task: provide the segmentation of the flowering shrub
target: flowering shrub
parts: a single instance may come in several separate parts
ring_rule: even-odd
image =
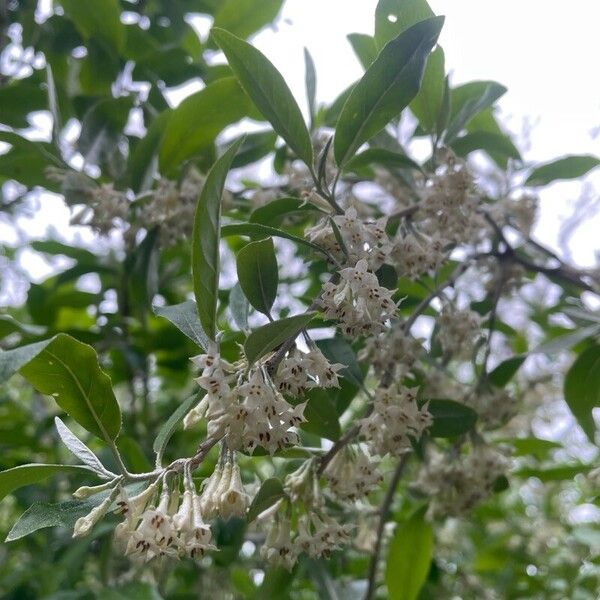
[[[550,539],[534,551],[526,517],[511,526],[509,515],[529,516],[527,477],[562,479],[548,470],[567,469],[566,480],[591,465],[555,466],[552,452],[561,444],[535,437],[530,426],[545,386],[560,383],[566,349],[581,351],[566,379],[565,396],[573,415],[593,443],[597,380],[599,319],[584,302],[600,290],[597,273],[572,267],[531,237],[537,209],[536,187],[554,180],[580,177],[600,163],[593,157],[568,157],[537,167],[527,164],[495,118],[494,105],[506,89],[491,81],[452,86],[437,41],[444,19],[433,14],[425,1],[378,3],[374,36],[349,37],[366,73],[329,107],[315,104],[315,66],[306,52],[309,127],[283,76],[246,38],[275,18],[282,2],[187,2],[119,3],[114,0],[61,0],[49,13],[9,4],[11,46],[30,62],[5,60],[7,114],[0,136],[10,147],[0,158],[0,168],[15,225],[26,198],[60,192],[72,212],[72,228],[95,240],[88,247],[51,239],[30,242],[34,251],[73,259],[73,265],[56,264],[51,278],[30,286],[24,305],[9,308],[1,318],[0,374],[5,384],[0,496],[14,495],[0,513],[9,530],[0,575],[9,597],[57,597],[57,589],[73,589],[73,596],[122,597],[198,597],[197,588],[210,598],[414,597],[576,597],[573,590],[535,579],[527,565],[537,561],[542,571],[559,566],[581,598],[592,598],[597,567],[577,570],[591,543],[562,560]],[[21,128],[27,113],[47,107],[52,121],[50,141],[37,141]],[[171,109],[168,88],[200,76],[206,85]],[[208,38],[199,39],[185,14],[212,14],[215,23]],[[525,299],[535,284],[554,291],[552,305]],[[24,580],[40,560],[55,579]],[[558,529],[552,540],[571,533],[567,521],[547,514]],[[498,186],[479,169],[483,161],[503,183]],[[509,307],[516,302],[525,325],[518,326]],[[214,50],[221,49],[228,65],[213,63]],[[243,134],[247,123],[246,118],[259,123],[260,130]],[[557,356],[556,364],[535,362],[539,356]],[[252,166],[272,167],[265,179]],[[69,460],[57,439],[78,459]],[[13,520],[23,502],[32,505]],[[58,525],[58,534],[39,530]]]

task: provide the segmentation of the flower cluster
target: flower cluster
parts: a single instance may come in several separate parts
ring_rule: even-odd
[[[115,227],[122,226],[127,223],[129,212],[131,205],[125,192],[119,190],[115,190],[113,184],[102,184],[97,187],[90,185],[83,190],[84,195],[89,196],[89,203],[83,210],[73,216],[71,223],[77,225],[88,225],[93,228],[101,235],[108,235]]]
[[[158,225],[162,244],[168,246],[176,244],[191,235],[197,201],[205,180],[204,176],[194,169],[190,169],[181,183],[165,179],[161,179],[149,199],[142,204],[138,214],[138,223],[148,230]]]
[[[201,501],[201,507],[204,515],[208,518],[220,517],[225,520],[231,517],[243,517],[249,505],[249,497],[244,489],[238,464],[230,459],[224,465],[219,463],[208,480],[202,492]]]
[[[443,230],[446,240],[455,243],[475,242],[486,228],[485,220],[478,210],[480,202],[480,196],[474,184],[473,178],[465,161],[456,157],[451,151],[446,150],[443,157],[444,163],[426,184],[420,193],[421,197],[420,206],[417,216],[420,226],[424,232],[433,235]]]
[[[407,451],[411,448],[411,438],[418,440],[426,429],[432,424],[432,417],[429,412],[426,404],[421,407],[417,403],[415,390],[403,386],[398,383],[386,388],[380,387],[375,392],[372,413],[361,421],[361,433],[365,438],[372,453],[381,456],[388,454],[395,455]]]
[[[407,372],[415,363],[424,350],[421,341],[406,333],[401,322],[397,321],[393,323],[391,327],[379,335],[369,337],[359,355],[359,360],[369,360],[374,370],[375,374],[381,377],[385,374],[395,380]]]
[[[117,510],[125,519],[115,528],[115,542],[123,549],[125,554],[136,561],[147,562],[157,557],[164,556],[175,558],[187,557],[196,558],[203,556],[206,551],[216,549],[211,542],[211,531],[209,525],[204,521],[201,508],[201,498],[196,492],[189,473],[186,477],[185,489],[181,498],[177,490],[171,491],[164,482],[158,504],[153,504],[158,492],[158,482],[153,483],[138,495],[129,498],[125,489],[120,487],[121,498]]]
[[[200,403],[189,412],[184,419],[184,426],[190,427],[204,417],[208,420],[208,435],[212,438],[225,438],[229,448],[251,450],[260,445],[271,453],[288,445],[298,443],[298,435],[290,429],[304,421],[303,413],[306,402],[293,406],[283,397],[282,392],[294,396],[302,395],[306,390],[317,386],[323,388],[339,386],[337,373],[345,365],[329,363],[318,348],[312,348],[307,354],[294,350],[283,360],[273,381],[264,368],[255,366],[246,377],[242,368],[231,364],[221,358],[216,344],[211,344],[207,353],[193,358],[194,363],[203,370],[196,381],[207,392]]]
[[[479,421],[484,428],[489,429],[495,429],[507,423],[517,412],[517,399],[504,389],[491,386],[477,387],[464,398],[464,403],[472,408],[477,412]]]
[[[332,493],[339,499],[353,501],[365,496],[384,480],[377,468],[379,464],[358,447],[354,448],[347,447],[338,452],[327,466],[323,474]]]
[[[261,549],[261,556],[273,564],[291,570],[301,553],[305,552],[309,556],[315,558],[328,558],[334,550],[339,549],[350,541],[350,536],[353,526],[347,524],[343,525],[326,513],[323,496],[319,484],[313,461],[306,461],[299,469],[286,477],[284,487],[288,498],[276,505],[276,512],[268,529],[265,542]],[[292,521],[296,524],[292,528]]]
[[[428,272],[437,270],[448,257],[444,251],[447,241],[442,238],[438,232],[428,235],[410,232],[402,236],[399,228],[391,255],[391,262],[396,268],[398,273],[410,278],[415,279]]]
[[[340,272],[341,281],[338,285],[328,281],[324,284],[320,302],[326,317],[339,322],[343,334],[349,337],[371,334],[381,332],[384,328],[384,323],[395,314],[396,306],[392,298],[392,292],[386,288],[380,286],[376,275],[368,270],[368,262],[362,258],[354,267],[343,268]]]
[[[509,462],[506,456],[493,447],[484,445],[475,447],[469,454],[454,456],[449,453],[434,452],[429,458],[428,462],[422,469],[414,486],[415,490],[429,497],[428,517],[432,519],[450,516],[460,516],[488,497],[492,493],[495,482],[508,470]]]
[[[281,362],[273,380],[278,389],[283,393],[293,396],[301,396],[309,389],[318,387],[323,388],[339,387],[338,372],[345,367],[340,363],[331,364],[317,347],[313,346],[306,354],[294,348]]]
[[[437,322],[439,328],[438,339],[444,352],[453,357],[466,359],[471,357],[480,335],[481,323],[481,319],[478,313],[470,310],[458,310],[448,304],[443,308],[438,317]]]

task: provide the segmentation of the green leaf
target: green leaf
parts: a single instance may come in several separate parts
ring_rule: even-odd
[[[347,164],[345,168],[346,171],[359,170],[372,164],[378,164],[386,167],[412,169],[422,171],[420,165],[405,155],[382,148],[368,148],[353,157]]]
[[[180,404],[161,427],[157,435],[153,444],[153,449],[157,456],[162,457],[165,448],[179,424],[187,413],[201,398],[205,393],[202,391],[189,397]]]
[[[435,16],[433,12],[425,0],[379,0],[375,12],[375,41],[378,48],[382,48],[388,41],[397,36],[410,27],[417,23]]]
[[[112,479],[117,476],[106,469],[99,459],[62,421],[59,417],[55,417],[54,422],[58,433],[61,440],[70,451],[101,478],[106,479]]]
[[[130,600],[134,598],[137,600],[162,600],[163,598],[159,592],[153,584],[147,583],[140,581],[131,581],[125,584],[115,587],[103,587],[95,596],[96,600]]]
[[[311,123],[314,122],[316,111],[316,71],[314,62],[310,53],[306,47],[304,49],[305,73],[305,85]]]
[[[172,172],[186,160],[210,148],[218,134],[226,127],[248,115],[251,109],[250,101],[234,77],[226,77],[214,81],[201,90],[183,100],[177,108],[172,110],[166,124],[159,152],[159,167],[163,174]]]
[[[129,297],[132,309],[143,317],[147,310],[152,304],[152,300],[158,291],[159,235],[156,227],[147,232],[142,242],[128,255],[129,262],[127,266],[127,279],[129,286]]]
[[[378,50],[373,37],[369,35],[360,33],[352,33],[346,36],[359,60],[359,61],[366,71],[375,60],[377,56]]]
[[[305,431],[333,441],[337,440],[340,436],[341,432],[338,417],[337,404],[335,398],[325,390],[321,389],[315,389],[309,391],[307,395],[308,400],[304,412],[305,422],[301,423],[300,428]]]
[[[476,150],[482,150],[492,156],[500,155],[518,160],[522,157],[510,139],[507,135],[480,131],[478,132],[470,133],[455,139],[451,145],[456,154],[463,157]]]
[[[209,340],[203,329],[198,317],[198,310],[196,304],[192,299],[176,305],[160,307],[158,306],[153,306],[153,312],[157,315],[165,318],[175,325],[178,329],[199,346],[202,350],[206,351],[209,344]]]
[[[337,163],[341,168],[350,160],[360,146],[385,127],[388,122],[402,111],[416,95],[419,89],[427,57],[437,40],[444,21],[443,17],[436,17],[416,24],[402,33],[384,47],[377,58],[351,92],[342,110],[337,123],[334,144],[334,152]]]
[[[214,341],[216,336],[216,315],[220,261],[219,254],[221,207],[221,199],[226,177],[233,159],[242,141],[240,138],[216,161],[208,173],[196,207],[192,240],[192,271],[194,290],[200,320],[202,327],[209,339]]]
[[[540,166],[534,169],[526,180],[525,184],[532,186],[543,186],[558,180],[564,180],[575,179],[583,176],[593,169],[600,165],[600,159],[594,156],[588,155],[570,155]]]
[[[561,465],[544,468],[536,468],[524,467],[511,472],[511,476],[515,476],[521,478],[526,478],[535,477],[544,483],[554,481],[558,481],[571,480],[578,475],[587,473],[594,468],[594,465],[579,463],[569,465]]]
[[[0,500],[15,490],[19,488],[33,484],[43,480],[57,473],[63,473],[84,472],[91,473],[90,469],[86,466],[74,465],[40,464],[27,464],[6,470],[0,472]]]
[[[93,348],[65,334],[59,334],[52,339],[0,353],[0,381],[10,376],[17,370],[42,394],[51,395],[59,406],[87,430],[105,440],[112,440],[118,435],[121,424],[120,410],[113,392],[110,379],[100,368],[97,355]]]
[[[489,107],[508,90],[505,87],[493,81],[474,81],[452,90],[451,97],[452,114],[445,137],[446,144],[451,144],[460,133],[464,129],[474,117]]]
[[[552,355],[568,349],[582,341],[588,338],[592,338],[600,333],[600,324],[596,325],[592,325],[575,329],[571,332],[561,335],[541,344],[531,351],[532,354],[545,353],[543,354]]]
[[[261,159],[274,150],[275,143],[277,139],[277,133],[270,131],[262,131],[245,135],[244,140],[232,163],[232,168],[239,168],[255,162]]]
[[[477,419],[477,413],[471,408],[453,400],[443,399],[431,399],[428,403],[428,409],[433,418],[433,423],[428,433],[433,437],[445,438],[454,437],[470,431],[473,427]]]
[[[145,136],[138,142],[129,156],[128,169],[129,176],[132,189],[137,193],[150,189],[152,186],[154,176],[157,169],[157,158],[160,145],[168,122],[171,117],[172,110],[168,109],[159,114],[152,122],[148,128]]]
[[[345,365],[345,368],[339,371],[340,374],[358,387],[362,387],[363,375],[358,364],[356,354],[350,345],[344,338],[338,337],[317,340],[316,345],[330,362],[337,363]]]
[[[222,237],[237,236],[243,236],[263,238],[271,236],[284,238],[309,247],[322,253],[327,254],[321,247],[311,242],[304,238],[299,237],[276,228],[256,223],[231,223],[233,224],[222,225],[221,232]]]
[[[564,383],[564,392],[565,400],[575,418],[591,442],[595,444],[595,436],[596,428],[592,412],[594,408],[600,405],[600,346],[594,345],[583,351],[576,359],[567,372]]]
[[[81,122],[81,132],[78,139],[77,148],[89,163],[98,164],[109,161],[122,137],[130,112],[134,105],[132,97],[125,96],[117,98],[104,98],[93,104],[86,112]]]
[[[499,442],[511,444],[513,446],[513,456],[534,456],[536,459],[541,460],[548,459],[551,451],[564,447],[559,443],[554,441],[542,439],[534,437],[526,437],[524,438],[514,438],[498,440]]]
[[[61,0],[61,4],[67,17],[72,20],[78,30],[84,38],[88,39],[92,37],[96,38],[104,43],[118,54],[123,48],[125,37],[125,29],[120,19],[121,11],[118,0],[84,0]]]
[[[277,347],[289,338],[297,335],[310,321],[315,315],[314,311],[279,320],[269,323],[252,331],[248,337],[244,345],[244,350],[249,364],[252,364],[267,353]]]
[[[265,480],[252,502],[247,513],[247,521],[252,522],[256,517],[269,508],[279,500],[285,497],[285,493],[281,481],[276,478],[270,478]]]
[[[421,126],[428,132],[435,132],[442,105],[445,85],[445,58],[443,49],[438,46],[429,56],[426,65],[421,86],[418,93],[410,104],[410,109],[417,118]]]
[[[517,355],[519,356],[514,356],[498,364],[488,375],[488,381],[494,386],[502,388],[512,379],[526,359],[528,357],[523,355]]]
[[[249,222],[270,226],[274,226],[280,223],[286,215],[293,213],[308,213],[318,210],[315,206],[300,199],[291,197],[286,197],[273,200],[270,202],[253,210],[249,218]]]
[[[214,17],[214,27],[218,27],[224,29],[237,36],[244,39],[271,23],[275,20],[283,4],[283,0],[262,0],[258,2],[255,0],[225,0],[219,3],[219,8]]]
[[[65,166],[61,159],[52,153],[56,150],[49,144],[38,141],[34,142],[13,132],[7,131],[0,131],[0,142],[5,142],[11,145],[10,149],[0,154],[0,184],[6,180],[15,180],[28,187],[41,186],[54,191],[60,190],[60,185],[48,180],[46,173],[48,167],[55,167],[64,168]]]
[[[248,243],[237,253],[237,272],[239,283],[247,299],[254,308],[265,315],[269,315],[277,294],[278,280],[278,266],[272,237],[262,240]]]
[[[249,304],[248,300],[245,296],[239,283],[236,283],[230,291],[229,300],[229,308],[236,324],[242,331],[246,331],[248,327]]]
[[[411,518],[397,525],[393,538],[390,544],[386,565],[385,576],[389,600],[416,600],[429,572],[433,553],[433,530],[431,524],[424,519],[425,509],[420,509]]]
[[[92,500],[78,501],[73,500],[69,501],[56,503],[36,503],[32,505],[21,515],[8,534],[6,542],[14,541],[22,538],[44,528],[61,526],[67,528],[72,529],[77,519],[88,514],[99,503]]]
[[[262,53],[246,42],[222,29],[212,28],[212,35],[226,56],[230,66],[243,87],[261,113],[272,125],[274,129],[287,143],[294,152],[312,169],[313,165],[313,152],[311,139],[300,109],[284,79],[274,66]]]

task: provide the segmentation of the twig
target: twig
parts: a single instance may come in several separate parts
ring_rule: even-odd
[[[368,579],[368,585],[364,600],[372,600],[376,590],[376,584],[377,570],[382,547],[383,535],[386,523],[389,516],[390,510],[395,494],[397,488],[406,467],[410,454],[407,453],[402,456],[394,472],[379,511],[380,517],[374,549],[369,568]]]

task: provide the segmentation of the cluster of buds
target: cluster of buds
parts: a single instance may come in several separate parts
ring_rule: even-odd
[[[155,481],[139,494],[129,497],[125,488],[117,484],[107,498],[87,515],[78,519],[75,525],[73,536],[78,537],[87,534],[93,525],[103,517],[118,498],[116,512],[124,516],[124,520],[115,528],[115,542],[131,559],[141,562],[148,562],[155,558],[164,556],[174,558],[190,557],[195,558],[203,556],[206,551],[216,549],[211,542],[211,531],[209,525],[204,522],[201,507],[201,497],[197,494],[189,470],[184,477],[184,495],[180,495],[178,486],[172,490],[166,482],[162,481],[162,489],[159,495],[160,481]]]
[[[374,334],[383,331],[385,322],[396,314],[396,306],[393,300],[391,291],[379,285],[376,275],[368,270],[368,262],[362,258],[354,267],[343,268],[340,272],[341,281],[337,284],[328,281],[324,284],[320,302],[326,317],[338,322],[344,335],[351,337]]]
[[[208,422],[208,435],[212,438],[225,438],[230,449],[244,449],[250,452],[260,445],[271,453],[288,445],[297,443],[298,435],[289,428],[297,426],[304,420],[303,414],[305,403],[292,406],[288,403],[267,374],[265,369],[258,367],[252,370],[247,378],[232,365],[220,358],[217,346],[213,342],[206,353],[193,358],[195,364],[203,369],[202,374],[195,380],[207,392],[198,405],[189,412],[184,419],[184,427],[190,427],[202,418],[206,418]]]
[[[383,265],[392,250],[392,245],[385,231],[386,219],[366,220],[359,217],[355,206],[351,206],[341,215],[321,219],[317,224],[306,231],[307,238],[325,249],[341,264],[353,265],[361,261],[366,261],[369,269],[375,271]],[[331,221],[336,225],[341,242],[334,231]]]
[[[442,265],[446,258],[444,250],[447,242],[436,232],[429,236],[415,232],[410,232],[405,235],[400,234],[400,228],[396,237],[391,255],[391,261],[400,275],[415,279],[430,271],[435,271]]]
[[[88,225],[97,231],[100,235],[109,235],[112,230],[117,227],[124,227],[127,221],[131,204],[125,192],[114,189],[113,183],[108,184],[102,184],[97,187],[90,185],[85,188],[85,195],[89,197],[89,202],[85,209],[75,214],[71,220],[71,224],[78,225]]]
[[[338,452],[327,466],[323,474],[333,495],[342,500],[356,501],[368,494],[384,480],[378,470],[378,462],[371,458],[358,447],[352,448],[347,446]]]
[[[139,224],[147,229],[159,226],[161,241],[165,246],[172,246],[185,239],[191,235],[196,205],[205,180],[204,176],[195,170],[190,169],[181,183],[165,179],[161,179],[149,199],[143,203],[137,216]]]
[[[495,429],[507,423],[517,412],[517,399],[503,388],[493,387],[492,385],[483,387],[479,386],[464,398],[464,403],[472,408],[477,412],[479,423],[486,429]]]
[[[432,423],[432,417],[428,410],[427,403],[420,408],[417,402],[415,390],[406,387],[399,384],[394,384],[387,388],[381,387],[376,390],[373,402],[373,409],[370,415],[361,421],[361,433],[365,438],[372,453],[383,457],[387,454],[396,455],[411,449],[411,439],[418,440],[424,432]]]
[[[437,324],[439,328],[438,335],[438,340],[442,348],[445,353],[458,359],[462,358],[467,359],[471,357],[475,348],[476,343],[480,336],[481,322],[480,314],[470,310],[458,310],[448,304],[443,308],[438,317]]]
[[[412,367],[423,352],[421,341],[406,333],[400,321],[395,321],[390,328],[378,335],[369,337],[359,355],[359,360],[369,360],[376,375],[381,377],[385,374],[395,380],[403,375]]]
[[[325,512],[324,501],[313,461],[306,461],[297,471],[287,476],[284,485],[288,498],[276,506],[276,512],[268,529],[265,542],[261,549],[261,556],[272,564],[285,567],[290,571],[302,552],[313,558],[328,558],[332,552],[348,544],[353,526],[341,524]]]
[[[431,519],[462,515],[487,498],[493,492],[494,484],[508,470],[509,462],[506,456],[493,447],[482,445],[463,455],[435,452],[429,458],[428,462],[422,469],[414,486],[415,490],[429,497],[430,502],[427,515]]]
[[[529,236],[537,215],[539,204],[539,198],[534,195],[525,193],[515,198],[506,197],[498,201],[489,208],[489,214],[499,224],[509,223],[526,236]]]
[[[246,513],[249,505],[249,496],[245,491],[241,477],[239,465],[232,458],[230,451],[229,456],[225,463],[221,461],[216,465],[215,469],[203,489],[201,499],[201,506],[204,516],[209,519],[220,517],[225,520],[234,517],[242,518]]]
[[[420,192],[421,197],[420,208],[416,218],[422,220],[419,224],[423,231],[432,235],[443,230],[445,239],[453,243],[463,243],[477,240],[486,227],[485,220],[478,211],[480,200],[480,196],[476,189],[472,176],[465,161],[456,157],[451,151],[445,150],[443,154],[444,163]]]
[[[319,349],[313,346],[306,354],[297,349],[292,350],[281,362],[273,380],[278,389],[284,394],[294,396],[301,396],[309,389],[318,387],[323,388],[339,387],[338,372],[346,366],[338,363],[331,364]]]

